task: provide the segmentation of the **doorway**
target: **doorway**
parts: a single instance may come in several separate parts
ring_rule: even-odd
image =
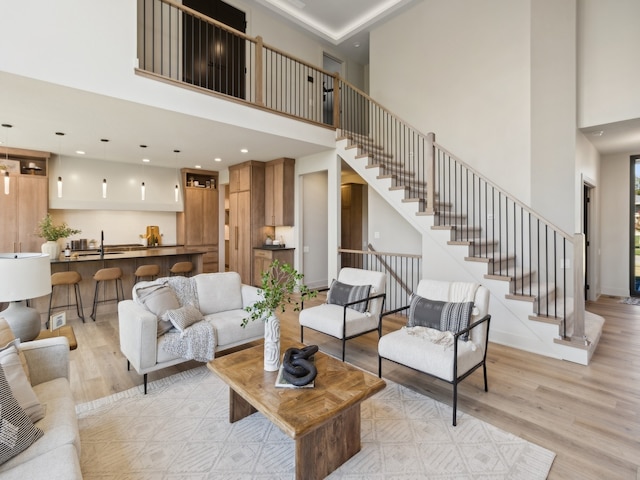
[[[334,90],[337,86],[334,83],[334,77],[327,75],[323,75],[323,123],[329,125],[333,125],[334,103]],[[325,52],[323,55],[323,70],[332,73],[337,73],[342,77],[342,68],[343,64],[341,60],[336,59]]]
[[[226,30],[197,19],[191,16],[183,15],[183,56],[184,60],[182,81],[228,95],[240,98],[245,98],[245,40],[230,33]],[[233,7],[220,0],[182,0],[184,5],[243,33],[246,33],[246,16],[244,12]]]
[[[629,288],[631,296],[640,296],[640,155],[635,155],[630,157],[630,217],[629,221],[630,245],[630,283]]]

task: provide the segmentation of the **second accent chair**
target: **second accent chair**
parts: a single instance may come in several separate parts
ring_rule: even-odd
[[[484,377],[484,389],[488,392],[486,363],[490,318],[488,312],[490,295],[487,288],[475,283],[442,281],[426,279],[421,279],[409,305],[384,313],[383,317],[408,309],[408,319],[406,327],[386,334],[380,338],[378,346],[379,364],[379,376],[382,376],[382,358],[386,359],[443,380],[453,385],[453,426],[456,426],[457,394],[457,384],[482,365]]]
[[[353,268],[342,268],[337,279],[333,281],[329,289],[322,289],[318,291],[328,291],[326,303],[301,310],[299,317],[301,329],[301,342],[304,342],[304,327],[309,328],[342,340],[342,361],[345,361],[345,348],[346,340],[371,332],[376,331],[381,335],[381,314],[384,309],[386,277],[384,273],[380,272]]]

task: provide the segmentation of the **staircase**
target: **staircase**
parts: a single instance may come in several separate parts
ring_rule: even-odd
[[[548,356],[587,365],[599,341],[605,319],[584,310],[584,300],[575,298],[574,291],[582,296],[581,277],[574,278],[574,271],[580,270],[581,236],[568,235],[504,192],[437,144],[432,134],[425,136],[411,132],[409,160],[398,160],[398,142],[398,134],[378,136],[387,140],[391,147],[376,140],[377,135],[367,135],[346,129],[338,132],[337,153],[345,161],[423,235],[423,272],[437,271],[456,278],[480,282],[492,291],[492,341]]]

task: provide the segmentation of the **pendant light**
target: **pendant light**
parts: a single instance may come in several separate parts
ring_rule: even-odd
[[[61,141],[61,137],[65,135],[65,133],[61,132],[55,132],[56,135],[60,137],[59,140],[58,164],[60,172],[62,171],[62,164]],[[62,176],[58,176],[57,181],[57,197],[62,199],[63,193],[62,187],[63,188]]]
[[[179,202],[179,185],[177,184],[175,185],[174,198],[176,203]],[[178,162],[177,161],[177,154],[180,153],[180,150],[176,149],[174,149],[175,159],[175,163],[177,167]],[[178,172],[177,173],[178,178],[180,178]]]
[[[8,169],[8,131],[7,129],[5,144],[5,155],[7,162],[7,169],[4,173],[4,194],[9,196],[10,192],[10,177]],[[9,129],[12,128],[12,124],[2,124],[2,127]]]
[[[141,200],[144,201],[145,199],[145,182],[142,182],[141,185]]]
[[[106,178],[103,178],[102,187],[102,198],[105,199],[107,198],[107,182]],[[109,141],[109,139],[103,138],[101,140],[104,144],[104,158],[105,162],[107,160],[106,149],[106,145]]]

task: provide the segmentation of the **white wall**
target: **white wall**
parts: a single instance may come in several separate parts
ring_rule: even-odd
[[[600,230],[601,240],[601,294],[624,296],[629,295],[629,230],[630,214],[629,210],[630,200],[630,154],[605,155],[601,159],[601,183],[600,196],[601,226]]]
[[[375,29],[370,36],[370,91],[373,98],[425,133],[433,131],[439,143],[526,203],[530,202],[531,120],[530,95],[530,2],[506,0],[485,0],[481,2],[465,0],[424,0]]]
[[[369,241],[377,251],[382,252],[392,253],[415,254],[420,255],[422,252],[422,234],[419,232],[401,216],[398,213],[395,209],[372,188],[368,188],[368,206],[369,210],[368,221],[368,235]]]
[[[579,96],[578,123],[581,128],[636,118],[640,118],[640,90],[637,85],[640,74],[640,61],[638,53],[640,42],[640,29],[637,24],[640,17],[640,3],[636,0],[579,0],[578,5],[579,28],[578,34],[579,84]]]
[[[576,109],[576,0],[532,0],[531,5],[531,157],[531,175],[530,179],[531,197],[530,206],[554,224],[570,234],[579,231],[580,224],[574,223],[575,213],[580,207],[575,202],[574,187],[579,181],[576,175],[575,155]],[[513,191],[517,196],[519,192]]]

